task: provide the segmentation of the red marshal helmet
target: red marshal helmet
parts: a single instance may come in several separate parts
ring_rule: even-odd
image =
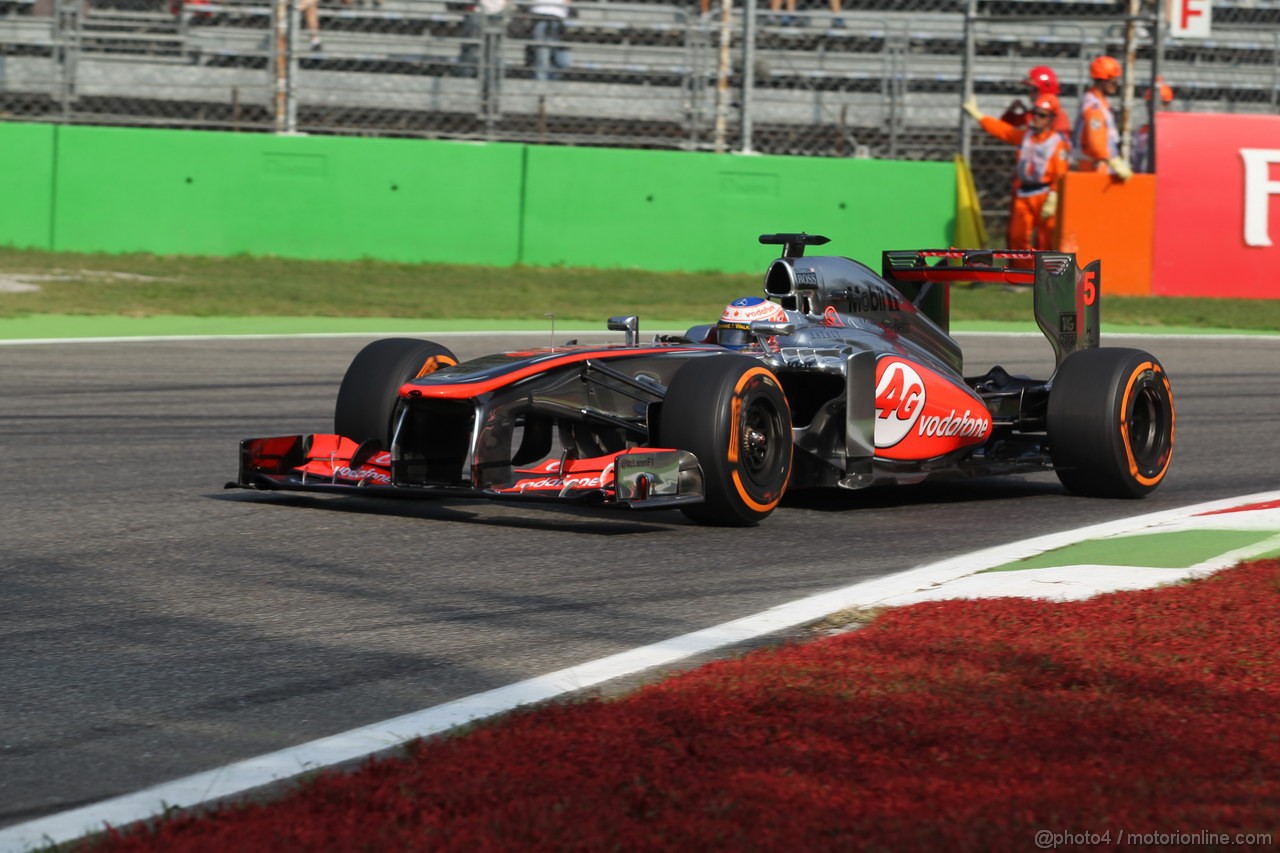
[[[1029,87],[1036,89],[1039,94],[1059,95],[1060,91],[1060,85],[1056,73],[1050,68],[1046,66],[1037,66],[1030,69],[1024,82]]]
[[[1090,63],[1090,75],[1093,79],[1102,80],[1119,79],[1122,75],[1122,71],[1120,63],[1112,57],[1108,56],[1098,56]]]

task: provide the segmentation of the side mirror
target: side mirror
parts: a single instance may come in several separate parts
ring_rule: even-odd
[[[638,316],[632,315],[627,316],[616,316],[608,318],[607,328],[611,331],[622,331],[626,332],[626,346],[635,346],[638,342],[638,329],[639,327]]]
[[[790,321],[782,322],[760,321],[753,321],[750,326],[751,332],[758,337],[780,336],[784,337],[794,335],[796,330],[796,324]]]

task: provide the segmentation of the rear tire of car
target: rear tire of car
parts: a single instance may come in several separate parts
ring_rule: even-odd
[[[775,375],[755,358],[733,355],[719,355],[694,359],[675,373],[661,407],[658,440],[662,446],[694,452],[703,470],[705,503],[681,508],[687,517],[699,523],[722,526],[751,526],[768,516],[782,499],[791,473],[792,453],[791,419],[787,400]]]
[[[1048,403],[1047,426],[1051,456],[1059,479],[1071,493],[1112,498],[1138,498],[1154,490],[1166,476],[1173,452],[1176,416],[1172,389],[1161,363],[1148,352],[1126,348],[1097,348],[1072,353],[1061,363],[1054,377]]]
[[[382,448],[389,448],[392,420],[401,386],[413,379],[429,374],[444,366],[457,364],[457,359],[449,349],[435,342],[417,339],[391,338],[374,341],[363,348],[355,357],[348,368],[338,391],[334,419],[334,432],[360,443],[375,439]]]

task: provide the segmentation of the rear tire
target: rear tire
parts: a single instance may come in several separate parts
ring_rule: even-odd
[[[663,446],[694,452],[703,470],[705,503],[681,508],[687,517],[700,523],[723,526],[750,526],[768,516],[781,500],[790,476],[793,449],[788,402],[775,375],[757,359],[734,355],[720,355],[694,359],[677,371],[668,388],[659,419],[659,440]]]
[[[413,379],[433,372],[440,367],[457,364],[457,359],[449,349],[432,341],[413,339],[391,338],[374,341],[363,348],[355,357],[346,371],[337,396],[334,419],[334,432],[360,443],[375,439],[383,449],[389,447],[393,415],[401,386]]]
[[[1099,348],[1074,352],[1063,361],[1054,377],[1048,405],[1047,424],[1052,459],[1061,483],[1072,493],[1101,497],[1126,498],[1144,497],[1163,481],[1172,457],[1176,417],[1171,385],[1159,360],[1142,350],[1122,348]]]

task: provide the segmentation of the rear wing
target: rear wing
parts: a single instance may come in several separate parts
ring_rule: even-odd
[[[1074,351],[1098,347],[1100,342],[1099,307],[1101,292],[1100,259],[1080,268],[1073,253],[1044,250],[1001,251],[950,249],[922,250],[884,251],[882,257],[882,276],[941,328],[949,332],[950,297],[949,284],[953,282],[988,282],[1033,287],[1033,308],[1036,321],[1054,350],[1056,365]]]

